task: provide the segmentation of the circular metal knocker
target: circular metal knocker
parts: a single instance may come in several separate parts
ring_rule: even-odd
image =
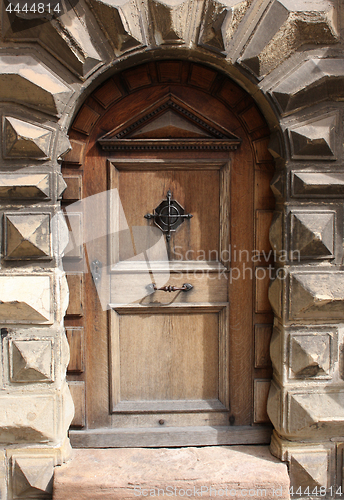
[[[155,224],[166,236],[166,240],[169,241],[171,237],[171,232],[173,232],[183,223],[185,219],[189,219],[194,216],[191,214],[185,214],[185,211],[178,201],[172,199],[172,194],[170,190],[168,190],[166,200],[163,200],[154,210],[154,214],[149,214],[149,213],[144,216],[147,219],[153,219]]]

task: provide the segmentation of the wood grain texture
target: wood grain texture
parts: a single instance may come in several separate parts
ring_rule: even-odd
[[[124,447],[162,447],[169,446],[169,443],[173,442],[175,446],[227,445],[254,444],[269,444],[271,440],[272,428],[265,426],[256,426],[228,427],[224,426],[214,427],[205,427],[207,426],[193,427],[189,427],[145,429],[144,433],[141,429],[126,429],[114,430],[114,429],[94,431],[80,431],[82,432],[70,431],[70,437],[72,446],[78,448],[88,447],[93,448]]]
[[[270,389],[271,381],[269,380],[262,380],[256,379],[254,382],[254,423],[266,423],[270,422],[267,412],[267,404],[268,394]]]
[[[74,372],[75,373],[82,373],[84,370],[84,355],[85,357],[84,348],[85,350],[84,341],[84,331],[82,327],[76,327],[74,328],[70,327],[66,327],[66,331],[67,339],[69,344],[70,352],[70,358],[67,370],[68,373]]]
[[[267,368],[271,367],[270,350],[270,343],[272,332],[272,325],[268,324],[255,324],[255,368]]]
[[[71,425],[73,427],[83,428],[85,425],[85,383],[81,381],[70,381],[68,384],[74,404],[75,408],[75,413]]]
[[[76,165],[81,165],[83,161],[83,157],[85,149],[85,144],[84,142],[71,139],[70,142],[71,146],[71,150],[65,155],[64,154],[63,160],[64,166],[68,166],[68,164],[73,164],[73,168]]]
[[[66,313],[67,316],[83,316],[83,304],[84,292],[83,283],[84,283],[82,274],[78,273],[77,274],[67,273],[67,281],[69,289],[69,304]]]
[[[62,196],[62,200],[65,201],[71,202],[80,200],[82,195],[82,177],[79,173],[74,175],[66,175],[65,174],[64,179],[67,185],[67,187]]]

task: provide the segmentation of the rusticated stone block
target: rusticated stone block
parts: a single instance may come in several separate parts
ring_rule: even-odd
[[[56,403],[55,398],[51,395],[46,394],[38,395],[22,395],[16,394],[11,396],[8,395],[0,397],[0,442],[10,444],[14,443],[37,442],[42,443],[51,441],[55,438],[56,432]]]
[[[337,387],[326,389],[322,387],[312,387],[312,391],[308,390],[303,386],[303,388],[290,390],[279,385],[275,382],[272,382],[267,405],[268,414],[277,432],[291,441],[306,440],[319,441],[328,439],[329,437],[341,435],[344,421],[344,393]]]
[[[272,90],[272,94],[282,113],[286,114],[294,110],[299,109],[327,100],[336,100],[344,98],[344,63],[343,59],[327,58],[325,59],[309,59],[299,66],[295,67],[294,71],[284,78]]]
[[[229,42],[237,29],[240,22],[244,16],[251,2],[233,2],[226,0],[219,1],[217,0],[207,0],[200,31],[199,41],[199,45],[215,52],[225,53],[228,48]]]
[[[270,353],[276,379],[282,384],[304,380],[326,380],[332,378],[338,357],[337,349],[338,343],[338,333],[336,328],[325,326],[311,327],[307,328],[303,327],[298,328],[279,325],[274,327],[270,345]]]
[[[334,258],[335,211],[295,211],[291,211],[291,229],[290,260],[309,259],[313,259]]]
[[[3,174],[2,172],[0,180],[0,200],[10,200],[12,201],[29,199],[36,200],[48,200],[50,197],[50,174]]]
[[[183,43],[185,37],[184,32],[187,25],[184,21],[183,11],[183,7],[185,8],[189,2],[184,0],[180,0],[176,2],[170,2],[167,0],[162,1],[148,0],[149,9],[152,19],[152,25],[154,32],[155,41],[157,45],[166,44],[179,44]]]
[[[9,342],[10,358],[10,380],[17,383],[22,382],[28,383],[33,382],[51,382],[54,378],[53,353],[53,345],[51,340],[14,340]]]
[[[316,172],[298,172],[294,171],[291,178],[292,196],[297,197],[329,197],[344,196],[344,174],[339,172],[328,172],[324,173]]]
[[[0,56],[0,99],[4,101],[16,101],[54,115],[60,114],[63,110],[67,101],[73,91],[42,64],[38,62],[30,55],[20,56],[4,55]]]
[[[57,199],[61,199],[64,192],[67,188],[67,184],[64,179],[62,175],[61,173],[57,174]]]
[[[289,347],[289,377],[298,379],[319,378],[329,378],[330,370],[332,367],[333,350],[332,345],[333,339],[329,333],[304,333],[306,334],[291,335]]]
[[[335,145],[337,115],[333,115],[321,119],[312,121],[289,130],[289,135],[291,146],[291,150],[292,158],[295,159],[336,160]]]
[[[50,219],[50,214],[46,213],[4,213],[5,253],[5,259],[21,260],[22,259],[51,259],[51,242]]]
[[[99,65],[101,61],[101,57],[95,48],[87,29],[76,15],[73,10],[70,10],[62,16],[59,16],[59,22],[51,22],[38,23],[35,19],[31,20],[26,17],[16,16],[10,16],[10,14],[4,14],[3,19],[3,32],[5,40],[20,42],[31,41],[35,40],[56,57],[63,64],[79,76],[85,77]]]
[[[291,282],[288,289],[289,297],[289,319],[302,319],[306,320],[325,319],[332,321],[344,318],[344,272],[320,272],[316,273],[312,272],[293,273],[291,276]]]
[[[314,440],[341,434],[341,430],[344,422],[344,395],[339,389],[326,392],[298,392],[288,393],[287,402],[287,433],[291,436],[300,436],[314,439]]]
[[[43,498],[51,498],[53,485],[54,457],[45,456],[33,456],[12,456],[12,471],[11,481],[12,483],[13,499]]]
[[[51,276],[47,275],[2,275],[0,278],[0,321],[3,323],[30,323],[36,324],[51,323],[53,318],[52,303],[51,295],[52,289]]]
[[[295,443],[281,439],[274,431],[272,438],[270,449],[272,454],[284,461],[287,461],[289,465],[290,485],[293,492],[293,496],[297,495],[302,498],[307,497],[317,497],[322,495],[325,498],[331,498],[336,489],[335,484],[336,469],[335,456],[335,445],[331,443],[317,443],[313,444],[301,443]]]
[[[144,34],[142,30],[142,16],[135,0],[120,0],[116,1],[104,0],[90,0],[90,5],[96,17],[104,29],[106,35],[116,54],[123,52],[142,46],[146,44]]]
[[[329,1],[305,1],[275,0],[269,6],[257,27],[246,48],[242,57],[243,64],[249,68],[258,76],[264,75],[278,66],[282,61],[286,59],[300,46],[307,43],[318,43],[329,44],[338,41],[338,36],[335,18],[335,7]]]
[[[35,125],[31,123],[8,116],[4,118],[3,131],[5,139],[5,149],[4,154],[5,158],[24,158],[47,159],[50,157],[52,135],[52,131],[44,127]]]

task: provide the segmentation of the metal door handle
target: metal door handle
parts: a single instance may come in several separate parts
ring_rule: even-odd
[[[90,267],[92,276],[95,283],[96,285],[101,278],[102,263],[97,259],[96,258],[93,262],[92,260]]]
[[[167,292],[182,291],[186,292],[192,290],[194,286],[189,283],[185,283],[180,287],[173,286],[171,285],[167,285],[160,288],[157,288],[156,284],[152,283],[146,287],[151,293],[154,291],[163,291]]]

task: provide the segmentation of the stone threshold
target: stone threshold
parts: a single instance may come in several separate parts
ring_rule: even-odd
[[[289,500],[289,478],[286,465],[271,455],[267,446],[221,446],[168,448],[74,449],[71,462],[55,468],[53,495],[53,500],[127,500],[148,498],[153,499],[166,497],[172,500],[180,500],[184,498],[197,498],[205,500],[217,498],[231,499],[276,500]]]

